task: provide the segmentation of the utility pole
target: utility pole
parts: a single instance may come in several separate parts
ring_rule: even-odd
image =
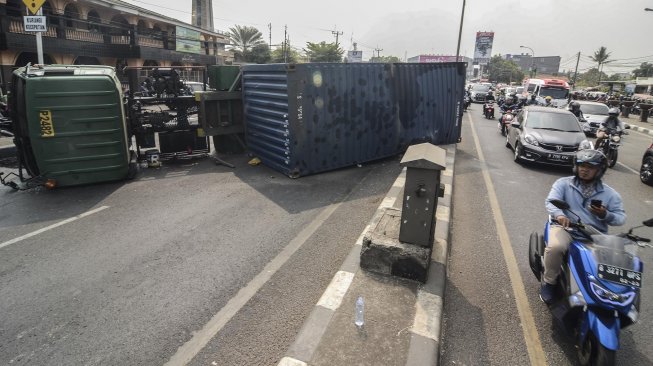
[[[573,83],[573,88],[575,91],[576,87],[576,83],[578,71],[579,62],[581,53],[579,52],[578,51],[577,60],[577,61],[574,74]]]
[[[377,48],[374,49],[374,52],[377,52],[377,58],[380,58],[380,52],[384,50],[383,49],[379,49],[377,44]]]
[[[342,31],[338,32],[337,30],[334,30],[330,32],[334,35],[335,35],[336,43],[336,48],[339,44],[338,42],[339,36],[339,35],[343,35],[344,33]]]
[[[271,42],[272,36],[271,30],[272,28],[272,24],[270,23],[268,24],[269,32],[269,46],[271,51],[272,49],[272,40]]]

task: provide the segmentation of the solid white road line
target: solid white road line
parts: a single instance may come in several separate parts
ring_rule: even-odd
[[[105,209],[109,208],[109,206],[102,206],[97,208],[54,224],[38,230],[32,232],[8,241],[0,243],[0,249],[10,245],[21,241],[37,235],[50,230],[69,223],[101,211]]]
[[[493,184],[487,167],[486,162],[474,124],[470,114],[467,114],[470,124],[483,175],[497,230],[512,286],[519,315],[531,364],[537,366],[542,365],[546,365],[546,359],[545,355],[526,293],[517,262],[510,240]]]
[[[335,311],[339,308],[346,293],[354,277],[354,273],[343,271],[338,271],[316,305]]]
[[[639,176],[640,172],[620,162],[617,162],[617,164],[625,168],[630,171]]]

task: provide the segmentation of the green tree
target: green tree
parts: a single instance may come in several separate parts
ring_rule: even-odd
[[[253,47],[245,53],[244,57],[246,62],[256,63],[258,64],[262,64],[270,62],[272,58],[269,46],[265,43],[259,44]]]
[[[241,54],[245,55],[249,49],[255,46],[260,45],[265,43],[261,32],[257,28],[249,26],[244,26],[236,25],[229,29],[229,35],[233,44],[235,50],[241,52]]]
[[[601,79],[602,67],[603,64],[607,63],[611,53],[607,52],[607,48],[603,46],[601,46],[594,54],[593,56],[589,56],[591,57],[589,58],[598,63],[598,65],[597,70],[601,71],[598,75],[599,75],[599,78],[597,84],[600,83]]]
[[[586,72],[578,75],[577,86],[584,87],[597,86],[599,81],[608,77],[605,73],[599,72],[598,68],[592,68]]]
[[[636,77],[649,77],[653,76],[653,64],[647,62],[643,62],[638,69],[633,70],[632,74]]]
[[[277,63],[285,63],[283,62],[292,63],[297,63],[301,59],[301,55],[295,50],[289,47],[284,58],[284,47],[278,47],[272,51],[272,62]]]
[[[398,63],[402,62],[401,59],[395,56],[380,56],[378,57],[374,57],[370,58],[369,62],[378,63]]]
[[[327,43],[323,41],[318,43],[307,42],[307,46],[304,50],[309,58],[310,62],[342,62],[342,55],[344,54],[344,50],[339,47],[336,43]]]
[[[524,78],[525,75],[518,65],[513,60],[506,60],[501,57],[501,55],[494,55],[491,59],[487,67],[487,71],[489,76],[489,80],[500,83],[521,82]]]

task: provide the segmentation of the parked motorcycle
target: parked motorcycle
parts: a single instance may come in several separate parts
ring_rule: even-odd
[[[621,144],[622,135],[627,134],[627,131],[619,131],[615,129],[610,129],[604,131],[608,137],[603,138],[600,144],[595,147],[596,150],[602,151],[608,160],[608,165],[611,169],[616,165],[618,157],[618,151]],[[626,128],[630,128],[627,125]]]
[[[486,119],[494,119],[494,103],[492,102],[486,102],[483,107],[483,113]]]
[[[643,225],[632,228],[626,233],[615,235],[605,235],[590,225],[584,224],[576,214],[569,210],[569,206],[566,202],[558,200],[550,200],[553,205],[578,217],[578,221],[569,227],[585,239],[573,241],[563,262],[557,288],[558,301],[550,306],[552,315],[558,325],[575,339],[579,363],[584,366],[589,365],[609,366],[615,364],[615,355],[619,347],[620,330],[638,321],[643,264],[637,253],[638,247],[651,247],[650,240],[633,234],[633,229],[644,226],[653,227],[653,218],[643,222]],[[544,236],[535,232],[531,234],[529,246],[529,264],[537,280],[543,281],[544,261],[543,257],[548,238],[550,225],[556,222],[550,217],[545,226]]]

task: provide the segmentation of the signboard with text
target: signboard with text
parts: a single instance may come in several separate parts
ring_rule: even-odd
[[[357,50],[355,51],[348,51],[347,58],[348,62],[353,63],[361,63],[362,61],[362,51]]]
[[[24,30],[27,32],[47,32],[46,18],[45,16],[24,16]]]
[[[201,32],[178,26],[176,28],[176,51],[181,52],[194,53],[199,54],[203,51],[201,50],[200,37],[200,33]]]
[[[474,64],[485,65],[490,62],[493,40],[494,36],[494,32],[476,32],[476,39],[474,55]]]

